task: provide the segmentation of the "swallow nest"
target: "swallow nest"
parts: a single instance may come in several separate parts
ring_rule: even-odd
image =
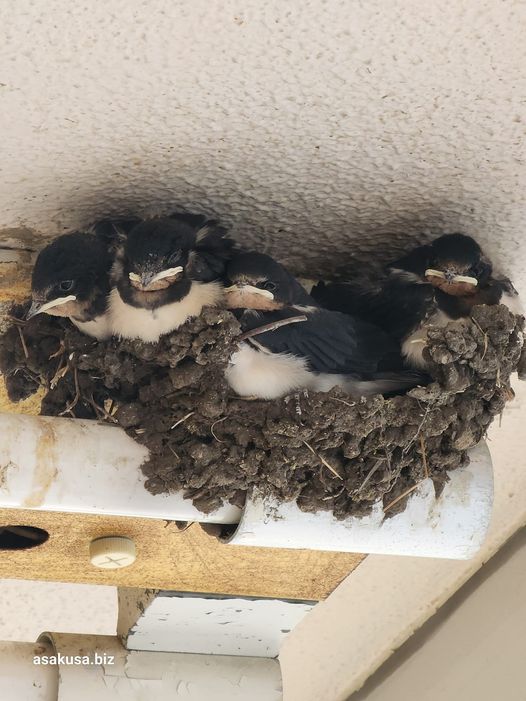
[[[295,500],[304,511],[331,510],[337,518],[366,513],[380,498],[388,515],[400,510],[413,489],[426,477],[432,477],[438,492],[447,479],[447,472],[468,463],[467,451],[483,437],[495,416],[500,415],[512,394],[509,375],[517,368],[521,354],[523,318],[512,315],[504,306],[475,306],[471,322],[430,330],[428,353],[432,383],[387,400],[380,396],[355,401],[339,389],[273,401],[247,401],[234,396],[224,380],[224,370],[241,331],[235,318],[229,311],[210,309],[154,345],[128,340],[100,343],[80,333],[69,322],[42,315],[26,324],[13,323],[0,339],[0,365],[11,401],[22,400],[43,385],[47,388],[40,412],[44,415],[89,418],[116,424],[149,449],[151,458],[142,468],[147,478],[146,487],[155,494],[181,489],[204,512],[214,510],[224,499],[240,505],[254,487],[281,500]],[[23,319],[24,307],[12,309],[12,316]]]

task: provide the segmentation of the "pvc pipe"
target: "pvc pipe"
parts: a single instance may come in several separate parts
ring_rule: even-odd
[[[210,514],[204,514],[195,508],[190,500],[184,499],[181,493],[153,495],[144,488],[145,478],[140,468],[149,455],[147,449],[134,441],[120,427],[101,425],[94,421],[0,413],[0,472],[2,476],[0,490],[0,508],[16,508],[162,519],[230,524],[239,522],[240,509],[229,504]]]
[[[459,559],[471,558],[482,545],[490,522],[493,497],[493,475],[491,458],[487,445],[483,442],[470,451],[470,465],[448,473],[450,480],[445,486],[440,497],[436,500],[432,480],[425,480],[411,496],[404,511],[389,518],[384,518],[381,503],[376,504],[371,514],[362,518],[353,517],[337,521],[330,512],[304,513],[293,503],[281,503],[263,498],[253,498],[246,506],[237,530],[229,542],[234,545],[269,547],[300,548]]]
[[[43,656],[53,655],[53,647],[49,642],[33,643],[9,642],[0,642],[0,698],[5,700],[28,701],[57,701],[58,695],[58,681],[59,677],[57,664],[36,664],[35,659],[43,661]]]
[[[41,639],[52,643],[57,656],[61,655],[65,662],[59,662],[60,678],[58,701],[142,701],[153,699],[157,701],[211,701],[282,701],[281,671],[277,660],[217,655],[189,655],[177,653],[127,651],[116,637],[45,633]],[[82,664],[73,664],[75,657],[85,660]]]
[[[450,480],[437,500],[431,480],[424,481],[413,493],[404,512],[384,520],[381,504],[377,504],[369,516],[336,520],[330,512],[304,513],[293,503],[279,503],[256,494],[248,500],[242,514],[238,508],[227,504],[214,513],[204,515],[179,493],[153,496],[144,487],[145,478],[140,469],[148,454],[146,449],[133,441],[122,429],[89,421],[47,417],[0,414],[0,508],[16,508],[230,524],[240,524],[230,543],[234,545],[311,549],[465,559],[472,556],[482,544],[490,519],[493,494],[492,463],[484,443],[471,451],[471,465],[449,473]]]

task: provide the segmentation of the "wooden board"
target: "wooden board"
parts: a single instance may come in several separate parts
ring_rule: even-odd
[[[71,514],[12,509],[0,509],[0,525],[27,525],[42,528],[50,533],[49,541],[35,548],[16,551],[0,550],[0,578],[32,579],[199,592],[312,600],[324,599],[362,560],[364,556],[345,553],[230,546],[205,533],[197,523],[182,532],[174,522],[156,520]],[[129,567],[121,570],[101,570],[91,565],[89,558],[89,544],[95,537],[123,535],[134,539],[137,550],[137,561]]]
[[[0,302],[21,302],[27,299],[31,296],[31,277],[30,254],[26,252],[19,252],[20,263],[8,262],[10,263],[0,263]]]

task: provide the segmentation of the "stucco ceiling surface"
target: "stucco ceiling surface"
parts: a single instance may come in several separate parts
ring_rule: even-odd
[[[1,3],[0,82],[0,228],[28,227],[46,235],[57,234],[107,214],[160,212],[180,207],[215,215],[232,227],[237,238],[280,256],[297,271],[313,276],[341,272],[371,256],[382,262],[413,240],[457,230],[473,233],[519,279],[526,259],[525,223],[526,3],[510,0],[388,0],[292,0],[220,0],[111,0],[76,4],[65,0],[9,0]]]

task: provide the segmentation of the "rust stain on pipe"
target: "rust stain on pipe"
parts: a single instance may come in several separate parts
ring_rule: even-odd
[[[58,472],[57,467],[56,444],[57,440],[55,432],[50,422],[42,422],[40,426],[40,435],[37,441],[36,449],[36,465],[30,494],[24,501],[23,506],[30,508],[34,508],[42,505],[46,495],[56,477]]]

